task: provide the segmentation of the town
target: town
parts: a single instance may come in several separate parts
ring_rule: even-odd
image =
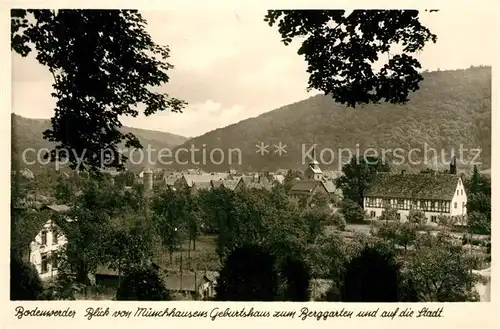
[[[491,302],[492,144],[492,67],[494,53],[491,10],[465,11],[400,9],[236,10],[197,11],[114,9],[14,9],[10,10],[12,70],[10,204],[10,300],[203,301],[266,302]],[[214,307],[208,315],[212,319],[242,315],[267,317],[271,312],[248,306],[239,308]],[[317,321],[331,317],[350,318],[354,313],[341,305],[335,310],[316,310],[301,305],[301,317]],[[137,315],[144,318],[170,314],[181,317],[200,316],[180,307],[144,307],[137,308]],[[126,317],[133,313],[103,305],[87,308],[87,318],[107,316]],[[439,308],[421,307],[400,311],[399,316],[441,317]],[[19,308],[19,315],[52,314],[54,310]],[[365,317],[376,316],[378,307],[355,314]],[[276,317],[288,317],[296,311],[284,311]],[[386,318],[396,314],[379,312]]]
[[[353,184],[358,177],[347,177],[348,167],[362,167],[354,161],[345,165],[344,172],[324,171],[313,158],[303,171],[282,170],[272,173],[239,173],[235,171],[208,173],[198,170],[176,172],[147,168],[135,173],[131,171],[102,171],[98,179],[73,171],[48,171],[35,176],[28,168],[13,173],[12,181],[21,181],[14,210],[22,220],[16,234],[25,235],[19,248],[24,259],[33,265],[48,291],[60,289],[61,271],[68,280],[63,258],[73,257],[87,263],[82,273],[84,288],[68,293],[75,298],[114,299],[127,268],[146,263],[156,270],[171,298],[181,300],[213,300],[216,295],[217,280],[228,251],[239,245],[258,242],[271,248],[282,239],[291,244],[286,248],[301,248],[305,262],[311,266],[311,278],[307,291],[307,300],[337,300],[342,282],[342,273],[331,273],[332,262],[347,263],[365,243],[392,246],[400,259],[416,257],[405,269],[411,277],[413,266],[419,267],[420,257],[436,257],[435,271],[443,271],[442,257],[432,244],[449,243],[449,248],[458,245],[460,250],[456,252],[463,269],[455,268],[446,271],[470,271],[469,283],[475,286],[470,296],[481,293],[483,298],[489,298],[489,264],[491,257],[491,240],[488,232],[467,223],[468,198],[472,203],[479,189],[487,189],[488,177],[478,172],[457,174],[453,158],[447,172],[404,173],[378,172],[370,180],[361,203],[342,194],[351,189],[345,182]],[[448,300],[432,289],[426,292],[425,300]],[[431,271],[416,280],[442,280]],[[279,258],[287,256],[280,250]],[[474,217],[478,210],[471,209]],[[279,236],[281,231],[289,236]]]

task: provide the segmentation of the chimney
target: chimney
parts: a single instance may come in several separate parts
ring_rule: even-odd
[[[456,162],[456,157],[457,156],[453,155],[451,160],[450,165],[449,173],[455,175],[456,175],[457,171]]]

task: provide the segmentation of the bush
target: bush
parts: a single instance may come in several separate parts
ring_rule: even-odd
[[[42,281],[36,269],[32,264],[24,262],[18,257],[11,257],[10,270],[10,300],[35,300],[39,299],[44,290]]]
[[[375,247],[370,247],[366,246],[361,252],[359,256],[353,258],[347,265],[344,274],[344,280],[341,292],[341,297],[343,302],[398,302],[399,278],[399,268],[396,264],[392,253]]]
[[[283,300],[288,301],[309,301],[309,287],[311,278],[309,266],[301,259],[300,259],[289,256],[285,258],[281,267],[281,273],[285,283],[284,285]]]
[[[225,261],[217,281],[216,292],[216,301],[273,301],[277,298],[278,278],[275,269],[275,257],[265,249],[259,246],[254,245],[240,247],[231,252]]]
[[[338,229],[342,231],[344,231],[346,226],[346,221],[343,215],[337,212],[330,217],[329,224],[333,225]]]
[[[340,210],[345,219],[346,223],[361,223],[365,220],[366,215],[362,207],[357,203],[351,200],[347,199],[345,199],[341,204]]]
[[[159,276],[157,270],[150,268],[140,268],[138,269],[131,269],[122,280],[118,288],[116,295],[116,300],[148,301],[161,301],[170,300],[170,297],[166,288],[163,282]]]

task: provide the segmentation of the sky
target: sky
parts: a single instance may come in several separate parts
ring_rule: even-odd
[[[237,11],[219,9],[212,11],[142,11],[148,23],[147,29],[156,43],[170,46],[171,54],[169,61],[175,68],[169,73],[171,81],[161,88],[176,98],[186,100],[188,104],[183,113],[162,112],[146,117],[142,115],[135,118],[123,117],[122,124],[134,127],[168,132],[190,137],[194,137],[312,96],[316,93],[306,91],[308,79],[305,60],[297,54],[299,42],[286,46],[281,42],[276,27],[269,27],[263,20],[266,11]],[[492,65],[494,60],[495,38],[495,15],[493,11],[472,8],[448,10],[430,14],[422,14],[421,22],[439,37],[436,44],[428,44],[418,57],[424,69],[432,71],[465,68],[475,65]],[[31,56],[24,58],[12,53],[12,112],[29,118],[51,118],[56,101],[49,95],[52,91],[52,75]]]

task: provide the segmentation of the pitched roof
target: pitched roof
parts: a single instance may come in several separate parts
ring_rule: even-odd
[[[302,192],[311,193],[316,186],[320,183],[320,181],[308,180],[299,180],[290,190],[291,193],[296,192]]]
[[[459,176],[448,174],[402,174],[378,173],[365,195],[371,197],[393,197],[422,199],[439,200],[452,200],[459,180]]]
[[[183,176],[190,187],[194,184],[192,183],[197,183],[215,181],[226,179],[229,174],[225,173],[218,173],[216,174],[184,174]]]
[[[239,182],[239,179],[232,179],[234,180],[230,180],[212,181],[212,184],[215,189],[216,188],[220,187],[224,187],[230,190],[235,190]]]
[[[328,179],[324,179],[322,182],[327,192],[332,193],[334,192],[336,188],[335,185],[332,180]]]
[[[212,185],[210,181],[208,182],[195,182],[193,185],[196,189],[201,190],[206,190],[211,189]]]

